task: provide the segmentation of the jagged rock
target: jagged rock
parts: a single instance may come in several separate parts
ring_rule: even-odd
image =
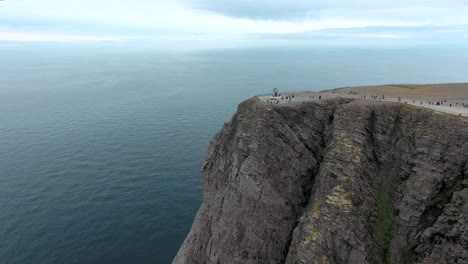
[[[204,200],[190,232],[173,262],[176,263],[468,263],[468,192],[466,180],[468,173],[468,119],[398,104],[335,99],[315,102],[281,105],[267,105],[251,100],[242,103],[234,116],[214,138],[209,147],[202,175]]]

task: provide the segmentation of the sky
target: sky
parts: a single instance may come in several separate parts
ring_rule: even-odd
[[[154,41],[170,43],[178,42],[195,43],[235,43],[284,44],[298,45],[309,44],[363,44],[410,43],[414,44],[429,43],[451,43],[455,44],[468,43],[468,0],[462,0],[319,0],[172,0],[168,1],[156,0],[0,0],[0,41],[82,42],[97,41]]]

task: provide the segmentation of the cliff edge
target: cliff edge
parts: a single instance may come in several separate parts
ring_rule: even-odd
[[[395,103],[374,102],[344,98],[283,105],[267,105],[252,99],[242,103],[234,116],[214,138],[209,147],[202,174],[204,201],[196,217],[191,230],[175,258],[174,263],[405,263],[468,263],[468,119]]]

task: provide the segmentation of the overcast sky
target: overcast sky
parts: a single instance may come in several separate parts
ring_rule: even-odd
[[[169,1],[151,0],[0,0],[0,40],[33,41],[119,41],[138,39],[162,39],[171,41],[175,39],[205,41],[212,39],[246,41],[261,40],[265,42],[284,41],[312,42],[323,40],[346,42],[363,41],[435,41],[441,38],[446,42],[468,41],[468,0],[326,0],[295,0],[173,0]]]

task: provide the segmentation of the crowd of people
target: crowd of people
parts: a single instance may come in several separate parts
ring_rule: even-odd
[[[438,106],[440,105],[444,105],[444,103],[446,103],[445,105],[448,105],[450,107],[455,106],[453,107],[457,107],[468,108],[468,103],[458,102],[452,102],[452,103],[444,101],[435,101],[437,102],[428,101],[429,106],[430,105],[434,105]]]
[[[436,101],[432,101],[428,100],[425,102],[429,105],[440,106],[445,105],[443,106],[456,107],[468,108],[468,103],[460,102],[447,102],[447,100],[445,98],[444,100]],[[379,95],[371,95],[370,98],[373,99],[385,100],[385,95],[377,96]],[[418,103],[416,99],[415,101],[413,98],[412,102],[413,104],[417,104]],[[397,98],[398,102],[402,102],[402,98],[400,97]],[[419,100],[419,104],[422,105],[425,103],[421,100]],[[366,99],[366,96],[364,95],[359,97],[362,99]],[[408,103],[408,101],[404,101],[404,103]]]
[[[422,105],[426,104],[432,106],[440,106],[455,107],[468,108],[468,102],[460,102],[461,98],[457,98],[460,100],[447,101],[446,99],[442,100],[418,100],[414,99],[404,100],[400,97],[394,98],[399,102],[409,103]],[[282,101],[290,102],[294,99],[295,95],[285,95],[275,94],[270,99],[265,100],[269,104],[278,104]],[[360,98],[361,99],[385,100],[386,99],[385,95],[361,95]],[[309,99],[316,99],[320,100],[323,98],[328,98],[328,94],[323,95],[319,94],[317,95],[309,95]]]
[[[294,95],[289,95],[283,96],[279,94],[275,95],[273,95],[270,99],[270,100],[266,99],[267,104],[279,104],[279,100],[287,100],[287,102],[291,102],[294,97]]]

